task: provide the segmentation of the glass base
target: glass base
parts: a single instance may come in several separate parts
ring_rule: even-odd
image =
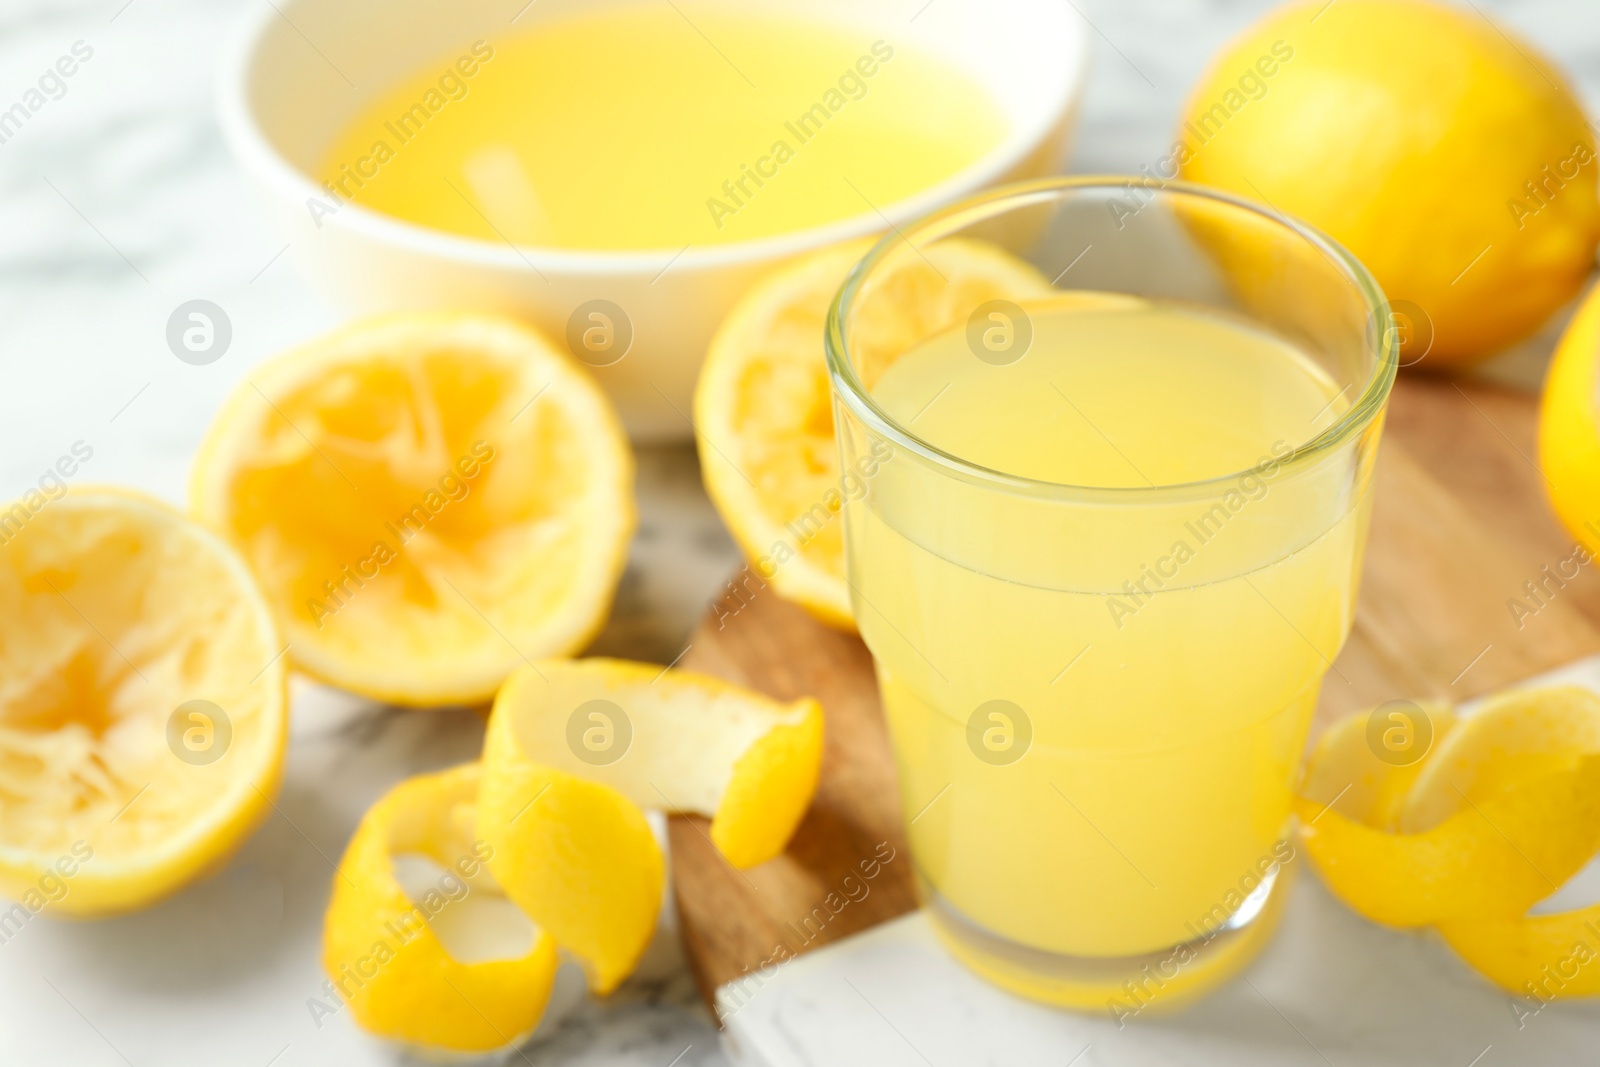
[[[1292,881],[1293,864],[1283,864],[1266,877],[1223,926],[1208,935],[1147,954],[1115,958],[1070,956],[1039,949],[997,936],[965,917],[918,874],[919,891],[937,936],[961,963],[991,982],[1030,999],[1079,1010],[1106,1012],[1120,1026],[1137,1015],[1162,1013],[1186,1005],[1226,981],[1252,960],[1274,932]]]

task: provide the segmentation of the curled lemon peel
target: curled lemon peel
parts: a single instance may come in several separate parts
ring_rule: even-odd
[[[812,702],[799,721],[777,726],[748,749],[733,766],[732,773],[713,818],[709,837],[732,865],[743,870],[780,855],[802,819],[815,792],[823,748],[823,721],[819,706]]]
[[[485,747],[486,776],[478,811],[478,831],[485,841],[499,844],[490,867],[512,900],[582,962],[593,992],[609,993],[633,971],[654,933],[665,877],[663,856],[641,809],[616,790],[537,763],[518,752],[506,715],[493,714]]]
[[[823,749],[823,713],[815,700],[781,703],[703,675],[629,661],[597,659],[533,662],[507,679],[491,711],[484,751],[484,781],[477,813],[477,833],[496,850],[489,866],[511,899],[583,965],[595,993],[609,992],[631,973],[654,933],[665,879],[664,859],[643,812],[648,809],[710,817],[712,843],[737,867],[750,867],[782,853],[815,793]]]
[[[554,939],[541,930],[524,956],[467,963],[452,957],[438,937],[429,912],[445,905],[413,901],[397,879],[392,858],[402,853],[420,853],[459,878],[450,884],[465,893],[495,891],[482,862],[493,853],[470,836],[472,810],[480,791],[480,765],[470,764],[434,774],[420,775],[400,782],[365,814],[339,865],[324,926],[323,964],[331,982],[360,1025],[372,1034],[443,1053],[479,1053],[513,1045],[534,1031],[547,1005],[559,962]]]
[[[1528,915],[1528,909],[1554,892],[1600,851],[1600,697],[1574,686],[1510,691],[1459,721],[1448,709],[1433,709],[1434,740],[1430,751],[1410,766],[1391,766],[1367,744],[1369,711],[1345,719],[1329,730],[1308,762],[1297,805],[1305,848],[1329,889],[1354,910],[1373,921],[1397,927],[1434,926],[1468,964],[1507,991],[1548,996],[1600,994],[1600,967],[1592,974],[1573,965],[1600,956],[1600,904],[1553,915]]]
[[[531,662],[502,686],[489,718],[481,762],[401,782],[366,813],[340,864],[324,929],[324,965],[332,984],[365,1030],[435,1053],[477,1053],[515,1045],[537,1026],[550,995],[561,949],[578,959],[594,992],[609,993],[632,973],[654,934],[665,882],[665,861],[645,812],[646,808],[711,817],[710,838],[731,864],[746,868],[780,854],[806,812],[816,788],[823,751],[823,713],[814,699],[782,703],[700,674],[627,661],[591,659]],[[413,903],[396,876],[393,858],[402,853],[419,853],[460,876],[452,885],[501,894],[537,927],[536,939],[523,957],[470,963],[451,957],[423,905]]]
[[[1547,999],[1553,996],[1591,996],[1600,994],[1600,967],[1583,967],[1600,956],[1600,904],[1560,913],[1499,919],[1481,919],[1441,923],[1438,928],[1440,935],[1469,965],[1505,991]]]
[[[1491,699],[1470,718],[1470,727],[1441,740],[1429,760],[1418,764],[1418,779],[1407,797],[1399,824],[1403,830],[1423,829],[1441,822],[1476,798],[1513,786],[1518,778],[1538,774],[1541,759],[1571,759],[1581,755],[1600,755],[1600,702],[1591,692],[1570,685],[1541,688],[1531,700],[1527,691],[1511,691]]]
[[[1408,792],[1423,766],[1422,760],[1404,765],[1383,761],[1373,751],[1368,740],[1368,717],[1375,712],[1351,715],[1333,725],[1322,736],[1307,763],[1300,791],[1302,800],[1313,805],[1316,811],[1336,805],[1340,814],[1373,828],[1386,830],[1395,827]],[[1445,705],[1426,704],[1417,706],[1431,720],[1435,747],[1450,735],[1458,721],[1453,711]],[[1314,823],[1318,815],[1302,816],[1303,821]]]

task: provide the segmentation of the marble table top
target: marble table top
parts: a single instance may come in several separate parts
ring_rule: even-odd
[[[94,448],[78,480],[129,484],[179,502],[190,456],[219,400],[262,358],[332,327],[340,318],[294,273],[222,143],[210,100],[214,58],[246,9],[271,0],[6,0],[0,7],[0,110],[9,105],[64,53],[90,52],[61,90],[0,146],[0,493],[18,494],[77,441]],[[365,1038],[341,1015],[314,1021],[305,1004],[322,982],[316,949],[330,869],[365,807],[402,776],[472,757],[482,724],[468,713],[407,714],[296,681],[292,746],[280,809],[226,869],[147,913],[86,925],[41,919],[0,945],[0,1064],[395,1064],[404,1056]],[[1269,6],[1261,0],[1070,0],[1093,28],[1096,55],[1071,169],[1086,172],[1130,172],[1162,154],[1184,94],[1212,51]],[[641,524],[614,614],[594,651],[664,662],[673,661],[738,556],[702,493],[691,447],[664,445],[640,453]],[[690,1067],[725,1063],[716,1028],[694,993],[669,926],[640,975],[604,1004],[572,996],[519,1056],[530,1062]],[[1473,0],[1551,53],[1573,75],[1592,113],[1600,112],[1600,17],[1590,0]],[[198,297],[221,305],[233,325],[231,350],[213,365],[193,366],[173,358],[164,336],[174,308]],[[1552,331],[1489,370],[1524,384],[1536,381]]]

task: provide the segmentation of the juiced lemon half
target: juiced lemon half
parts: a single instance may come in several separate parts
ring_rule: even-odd
[[[703,675],[612,659],[572,661],[548,660],[525,666],[512,676],[497,696],[486,735],[477,835],[494,850],[488,865],[510,898],[585,966],[593,990],[608,992],[632,971],[654,930],[664,883],[663,857],[641,809],[710,816],[710,838],[734,866],[750,867],[782,852],[815,792],[822,754],[823,718],[815,700],[781,703]]]
[[[694,411],[703,476],[709,496],[751,564],[776,591],[831,625],[854,630],[839,517],[841,472],[822,336],[829,306],[852,268],[874,244],[870,238],[822,249],[783,268],[754,286],[738,303],[714,336],[697,384]],[[1018,300],[1051,293],[1050,282],[1032,266],[987,243],[953,237],[897,259],[881,275],[859,331],[869,350],[857,355],[878,369],[921,339],[960,323],[983,301],[1001,298]]]
[[[415,706],[487,701],[514,667],[529,660],[579,651],[603,624],[621,574],[634,522],[631,452],[609,403],[585,371],[531,330],[502,317],[444,313],[399,315],[362,321],[256,367],[225,403],[201,446],[191,478],[192,510],[235,542],[256,571],[288,638],[293,663],[323,681],[381,700]]]
[[[221,864],[268,813],[280,781],[286,738],[286,670],[273,617],[245,564],[223,540],[156,500],[114,489],[77,489],[34,510],[23,503],[4,511],[0,529],[0,893],[16,903],[7,918],[22,922],[19,911],[101,916],[150,904]]]

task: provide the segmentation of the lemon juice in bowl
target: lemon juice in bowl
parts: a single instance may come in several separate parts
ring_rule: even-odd
[[[508,34],[441,57],[377,96],[345,125],[326,153],[320,175],[331,195],[430,228],[496,242],[587,250],[675,249],[771,237],[865,214],[930,189],[994,149],[1008,131],[997,105],[976,81],[952,63],[870,29],[797,13],[714,4],[691,7],[692,18],[673,5],[639,4],[593,10]]]
[[[877,664],[916,872],[936,929],[959,958],[992,979],[1041,1000],[1126,1014],[1177,1004],[1232,974],[1268,936],[1285,894],[1291,791],[1320,686],[1350,627],[1368,511],[1370,466],[1394,363],[1376,289],[1360,265],[1324,238],[1243,204],[1181,184],[1142,189],[1132,202],[1124,183],[1068,180],[1027,186],[960,205],[880,244],[838,296],[827,336],[844,468],[879,456],[867,491],[846,504],[846,552],[856,620]],[[958,242],[1017,259],[1013,293],[939,293],[953,311],[938,329],[896,335],[896,303],[931,297],[893,284],[896,264]]]

